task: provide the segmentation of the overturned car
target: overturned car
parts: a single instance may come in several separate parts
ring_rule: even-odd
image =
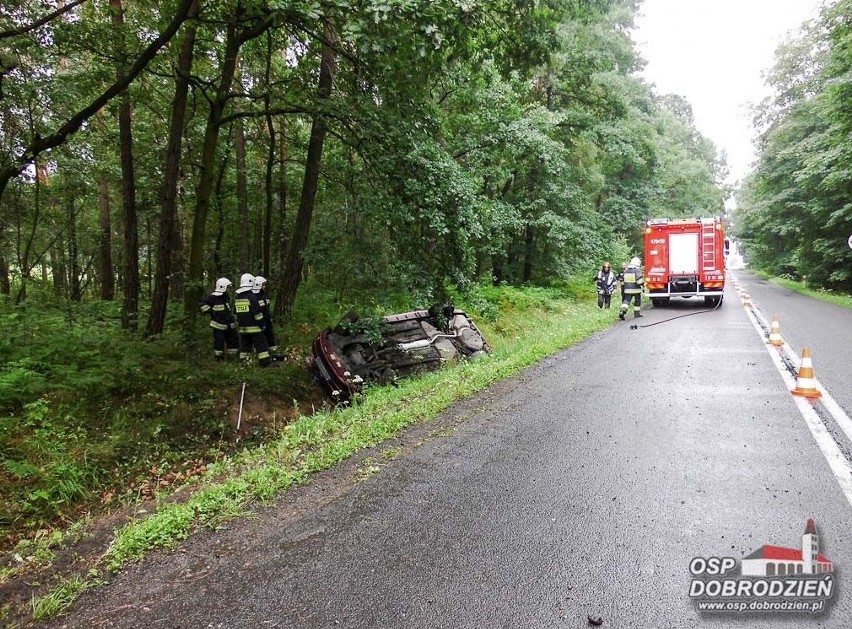
[[[490,352],[490,347],[470,317],[464,312],[451,306],[391,315],[376,319],[360,319],[354,314],[347,315],[335,328],[323,330],[313,343],[311,365],[318,379],[335,399],[346,400],[368,382],[389,383],[399,377],[425,370],[438,369],[444,362],[474,357]]]

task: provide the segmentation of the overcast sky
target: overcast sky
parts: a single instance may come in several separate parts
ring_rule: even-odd
[[[727,151],[731,182],[741,179],[749,170],[754,157],[752,146],[753,131],[747,104],[759,101],[769,93],[762,76],[773,64],[775,49],[790,31],[797,31],[802,22],[817,15],[821,0],[643,0],[633,37],[648,65],[642,75],[654,85],[658,94],[676,93],[685,96],[691,104],[699,131],[714,142],[718,149]]]

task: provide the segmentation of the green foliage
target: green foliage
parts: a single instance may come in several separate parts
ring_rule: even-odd
[[[284,395],[288,403],[314,395],[314,386],[300,365],[286,365],[273,371],[245,370],[232,363],[214,363],[209,356],[209,332],[201,329],[198,348],[188,360],[184,343],[174,335],[146,342],[120,331],[116,304],[86,303],[71,307],[36,306],[34,301],[22,306],[0,306],[0,320],[7,333],[1,341],[4,353],[12,358],[0,374],[4,394],[0,398],[0,478],[6,498],[0,508],[0,532],[3,536],[20,534],[72,515],[107,491],[113,495],[133,494],[151,468],[166,468],[232,445],[227,406],[233,403],[241,382],[246,380],[251,394],[277,399]],[[198,367],[198,353],[205,357]]]
[[[796,292],[845,308],[852,309],[852,296],[845,294],[839,294],[825,288],[816,289],[810,288],[807,284],[789,277],[776,277],[771,280],[785,287]]]
[[[852,292],[852,252],[845,243],[852,230],[852,206],[849,202],[849,192],[852,181],[852,151],[849,146],[849,133],[852,128],[852,116],[849,111],[852,30],[849,26],[852,4],[849,0],[839,0],[824,7],[818,19],[802,26],[797,38],[780,47],[770,79],[776,93],[760,108],[758,120],[763,124],[757,170],[743,186],[739,196],[740,205],[736,219],[736,232],[752,265],[771,274],[807,278],[809,285],[839,291]]]
[[[257,447],[226,456],[211,464],[190,495],[175,502],[164,492],[158,496],[156,514],[140,516],[119,530],[98,565],[87,573],[66,578],[46,595],[33,598],[33,619],[46,619],[63,613],[81,591],[102,582],[97,569],[103,567],[113,570],[145,556],[152,548],[170,548],[202,526],[214,528],[235,517],[251,516],[254,504],[269,501],[286,488],[307,481],[313,473],[326,469],[364,448],[379,444],[410,424],[434,417],[455,400],[473,393],[612,323],[611,316],[594,307],[588,284],[580,281],[550,288],[473,285],[467,293],[457,295],[458,305],[470,311],[490,311],[492,316],[477,322],[494,348],[492,356],[402,381],[393,387],[374,387],[354,405],[345,409],[324,410],[302,417]],[[52,534],[47,538],[20,542],[17,552],[42,562],[51,562],[56,545],[77,534],[73,528],[66,535]],[[361,468],[360,479],[379,472],[384,463],[401,455],[399,448],[390,448]],[[44,426],[51,416],[49,404],[38,402],[26,406],[30,426]],[[262,370],[251,381],[254,388],[281,382],[274,370]],[[189,376],[172,365],[170,375],[171,393],[181,396],[180,380]],[[165,396],[153,398],[151,413],[166,400]],[[240,370],[239,375],[246,378],[250,372]],[[221,377],[226,371],[217,371],[214,375]],[[214,372],[214,364],[205,365]]]
[[[560,289],[496,287],[479,287],[472,293],[480,302],[486,300],[495,305],[498,313],[492,322],[484,322],[480,327],[495,349],[491,356],[400,381],[394,386],[374,387],[354,405],[303,417],[285,428],[278,439],[211,467],[201,487],[186,502],[162,504],[155,515],[130,524],[117,531],[106,557],[107,566],[113,570],[142,557],[153,548],[172,547],[199,526],[217,526],[227,519],[248,513],[252,502],[270,500],[280,491],[307,480],[310,474],[330,467],[360,450],[380,443],[408,425],[433,418],[455,400],[471,394],[612,323],[612,317],[592,305],[593,292],[576,285]],[[378,471],[371,460],[358,472],[358,478],[364,478]],[[568,296],[584,295],[581,301]],[[459,305],[468,309],[468,303],[463,301]]]
[[[37,622],[54,618],[64,613],[69,609],[80,593],[89,588],[103,583],[96,573],[91,573],[85,577],[76,574],[64,580],[47,595],[32,599],[32,619]]]
[[[7,410],[21,407],[26,401],[38,396],[47,386],[45,374],[38,371],[38,362],[28,357],[23,357],[18,360],[5,363],[0,372],[0,401]]]
[[[209,360],[209,329],[182,330],[177,305],[186,294],[210,289],[211,278],[263,271],[274,287],[282,278],[282,259],[292,241],[295,214],[306,214],[303,177],[310,135],[320,118],[327,129],[307,244],[293,311],[277,330],[295,358],[302,358],[319,328],[335,325],[349,309],[363,315],[363,332],[377,337],[376,317],[453,298],[489,326],[526,333],[505,314],[550,310],[594,292],[589,280],[604,259],[618,265],[636,248],[647,216],[707,213],[721,206],[720,166],[712,146],[695,130],[687,102],[654,94],[634,73],[642,64],[628,33],[638,4],[635,0],[556,1],[366,0],[339,2],[253,0],[201,4],[201,18],[184,25],[176,40],[157,54],[130,87],[142,300],[145,305],[153,288],[163,199],[164,159],[175,104],[178,54],[192,32],[195,40],[178,175],[177,232],[171,237],[170,304],[165,333],[148,341],[121,330],[119,303],[97,299],[108,282],[126,274],[99,266],[108,247],[117,266],[128,258],[119,234],[123,206],[117,100],[107,106],[0,193],[0,293],[9,279],[11,296],[0,295],[0,478],[9,497],[0,508],[0,531],[10,535],[72,516],[80,504],[139,490],[152,470],[169,470],[193,456],[219,456],[232,449],[229,410],[242,382],[258,397],[304,403],[317,393],[298,360],[267,372]],[[3,75],[4,98],[17,106],[3,110],[0,168],[15,161],[34,139],[48,135],[115,81],[123,45],[131,61],[170,18],[179,3],[126,3],[124,33],[114,25],[107,3],[83,3],[71,14],[3,41],[18,68]],[[330,15],[335,41],[334,88],[328,99],[316,96],[322,34]],[[0,10],[3,24],[31,23],[45,14],[44,4],[28,0]],[[228,54],[239,54],[239,74],[216,95]],[[825,255],[830,243],[820,233],[794,262]],[[247,144],[244,167],[233,158],[238,118]],[[823,181],[838,202],[843,172],[833,169]],[[209,120],[222,113],[217,144],[205,148]],[[212,186],[208,218],[196,196],[208,182]],[[824,160],[807,164],[809,182],[820,182]],[[233,29],[239,32],[240,51],[224,49]],[[324,464],[349,452],[344,446],[325,453]],[[206,237],[190,243],[189,232],[204,225]],[[832,221],[843,223],[845,209],[835,203]],[[821,128],[814,142],[840,136]],[[845,94],[839,87],[832,102],[839,108]]]
[[[340,323],[341,327],[350,334],[355,335],[364,335],[372,343],[381,343],[382,339],[383,324],[381,317],[359,317],[356,319],[343,319]]]

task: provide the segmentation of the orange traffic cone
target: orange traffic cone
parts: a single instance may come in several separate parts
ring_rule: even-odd
[[[797,376],[796,387],[792,390],[792,394],[814,399],[821,397],[821,393],[816,388],[816,384],[809,348],[802,348],[801,365]]]
[[[775,315],[771,324],[769,336],[768,343],[774,346],[783,346],[784,344],[783,338],[781,337],[780,330],[780,324],[777,315]]]

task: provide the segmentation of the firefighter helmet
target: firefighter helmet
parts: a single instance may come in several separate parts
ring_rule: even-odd
[[[229,279],[223,277],[218,279],[217,280],[215,286],[215,292],[222,293],[228,290],[232,283]]]
[[[240,282],[240,288],[252,288],[254,281],[254,276],[249,273],[245,273],[241,275]]]
[[[253,284],[253,289],[256,293],[262,290],[264,285],[267,281],[265,277],[258,275],[260,276],[255,276]]]
[[[642,264],[641,263],[640,259],[637,257],[633,257],[630,262],[630,266],[638,267]]]

